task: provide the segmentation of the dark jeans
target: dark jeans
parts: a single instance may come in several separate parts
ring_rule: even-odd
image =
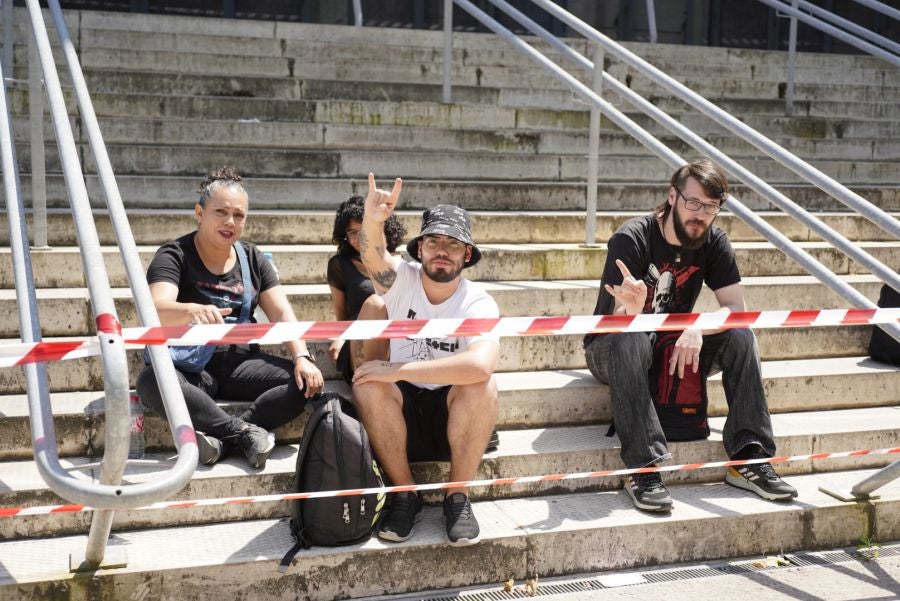
[[[292,420],[302,413],[307,402],[294,378],[294,364],[289,360],[259,352],[224,347],[215,353],[202,373],[189,373],[176,370],[185,401],[195,429],[218,438],[224,438],[239,432],[245,423],[255,424],[267,430],[271,430]],[[139,375],[136,387],[143,404],[165,418],[165,411],[152,366],[148,366]],[[215,398],[236,401],[251,401],[251,405],[238,417],[231,416],[216,403]]]
[[[650,333],[636,332],[596,336],[585,349],[588,368],[598,380],[609,385],[615,428],[621,442],[621,457],[628,468],[636,468],[654,464],[671,457],[652,401],[648,373],[652,363],[653,348]],[[712,335],[704,336],[700,354],[700,368],[707,377],[722,371],[724,390],[729,409],[723,433],[724,446],[729,458],[736,458],[747,445],[757,444],[766,455],[773,456],[775,452],[772,428],[763,385],[756,337],[750,329],[733,329]]]

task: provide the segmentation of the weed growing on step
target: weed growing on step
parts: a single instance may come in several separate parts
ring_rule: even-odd
[[[857,553],[867,561],[877,561],[880,556],[881,545],[876,542],[872,537],[864,534],[859,537],[860,544],[856,546]]]

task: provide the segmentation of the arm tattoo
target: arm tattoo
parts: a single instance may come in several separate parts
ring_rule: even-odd
[[[397,273],[395,269],[389,269],[379,272],[373,272],[372,277],[379,285],[386,289],[389,289],[395,281]]]
[[[360,229],[358,236],[358,242],[360,246],[360,255],[364,256],[368,249],[368,238],[364,229]]]

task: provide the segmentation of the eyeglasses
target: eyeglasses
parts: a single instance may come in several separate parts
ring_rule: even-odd
[[[712,203],[704,203],[694,199],[685,197],[683,193],[679,188],[675,187],[676,190],[684,201],[684,206],[690,211],[694,212],[698,211],[702,208],[707,215],[717,215],[722,209],[721,205]]]
[[[466,244],[454,238],[449,237],[442,240],[436,237],[429,237],[424,238],[422,241],[423,248],[431,252],[435,252],[442,249],[451,254],[457,254],[465,250]]]

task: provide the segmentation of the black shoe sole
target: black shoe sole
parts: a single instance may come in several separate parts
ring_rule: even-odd
[[[378,530],[377,535],[380,539],[392,542],[404,542],[410,538],[415,530],[415,526],[421,519],[423,514],[420,508],[420,511],[415,515],[414,520],[413,528],[411,528],[409,533],[406,537],[402,537],[391,531],[384,531],[380,529]]]
[[[789,502],[796,498],[797,493],[775,493],[767,491],[756,485],[740,475],[734,476],[730,473],[726,474],[725,482],[731,486],[752,492],[765,500],[781,502]]]

